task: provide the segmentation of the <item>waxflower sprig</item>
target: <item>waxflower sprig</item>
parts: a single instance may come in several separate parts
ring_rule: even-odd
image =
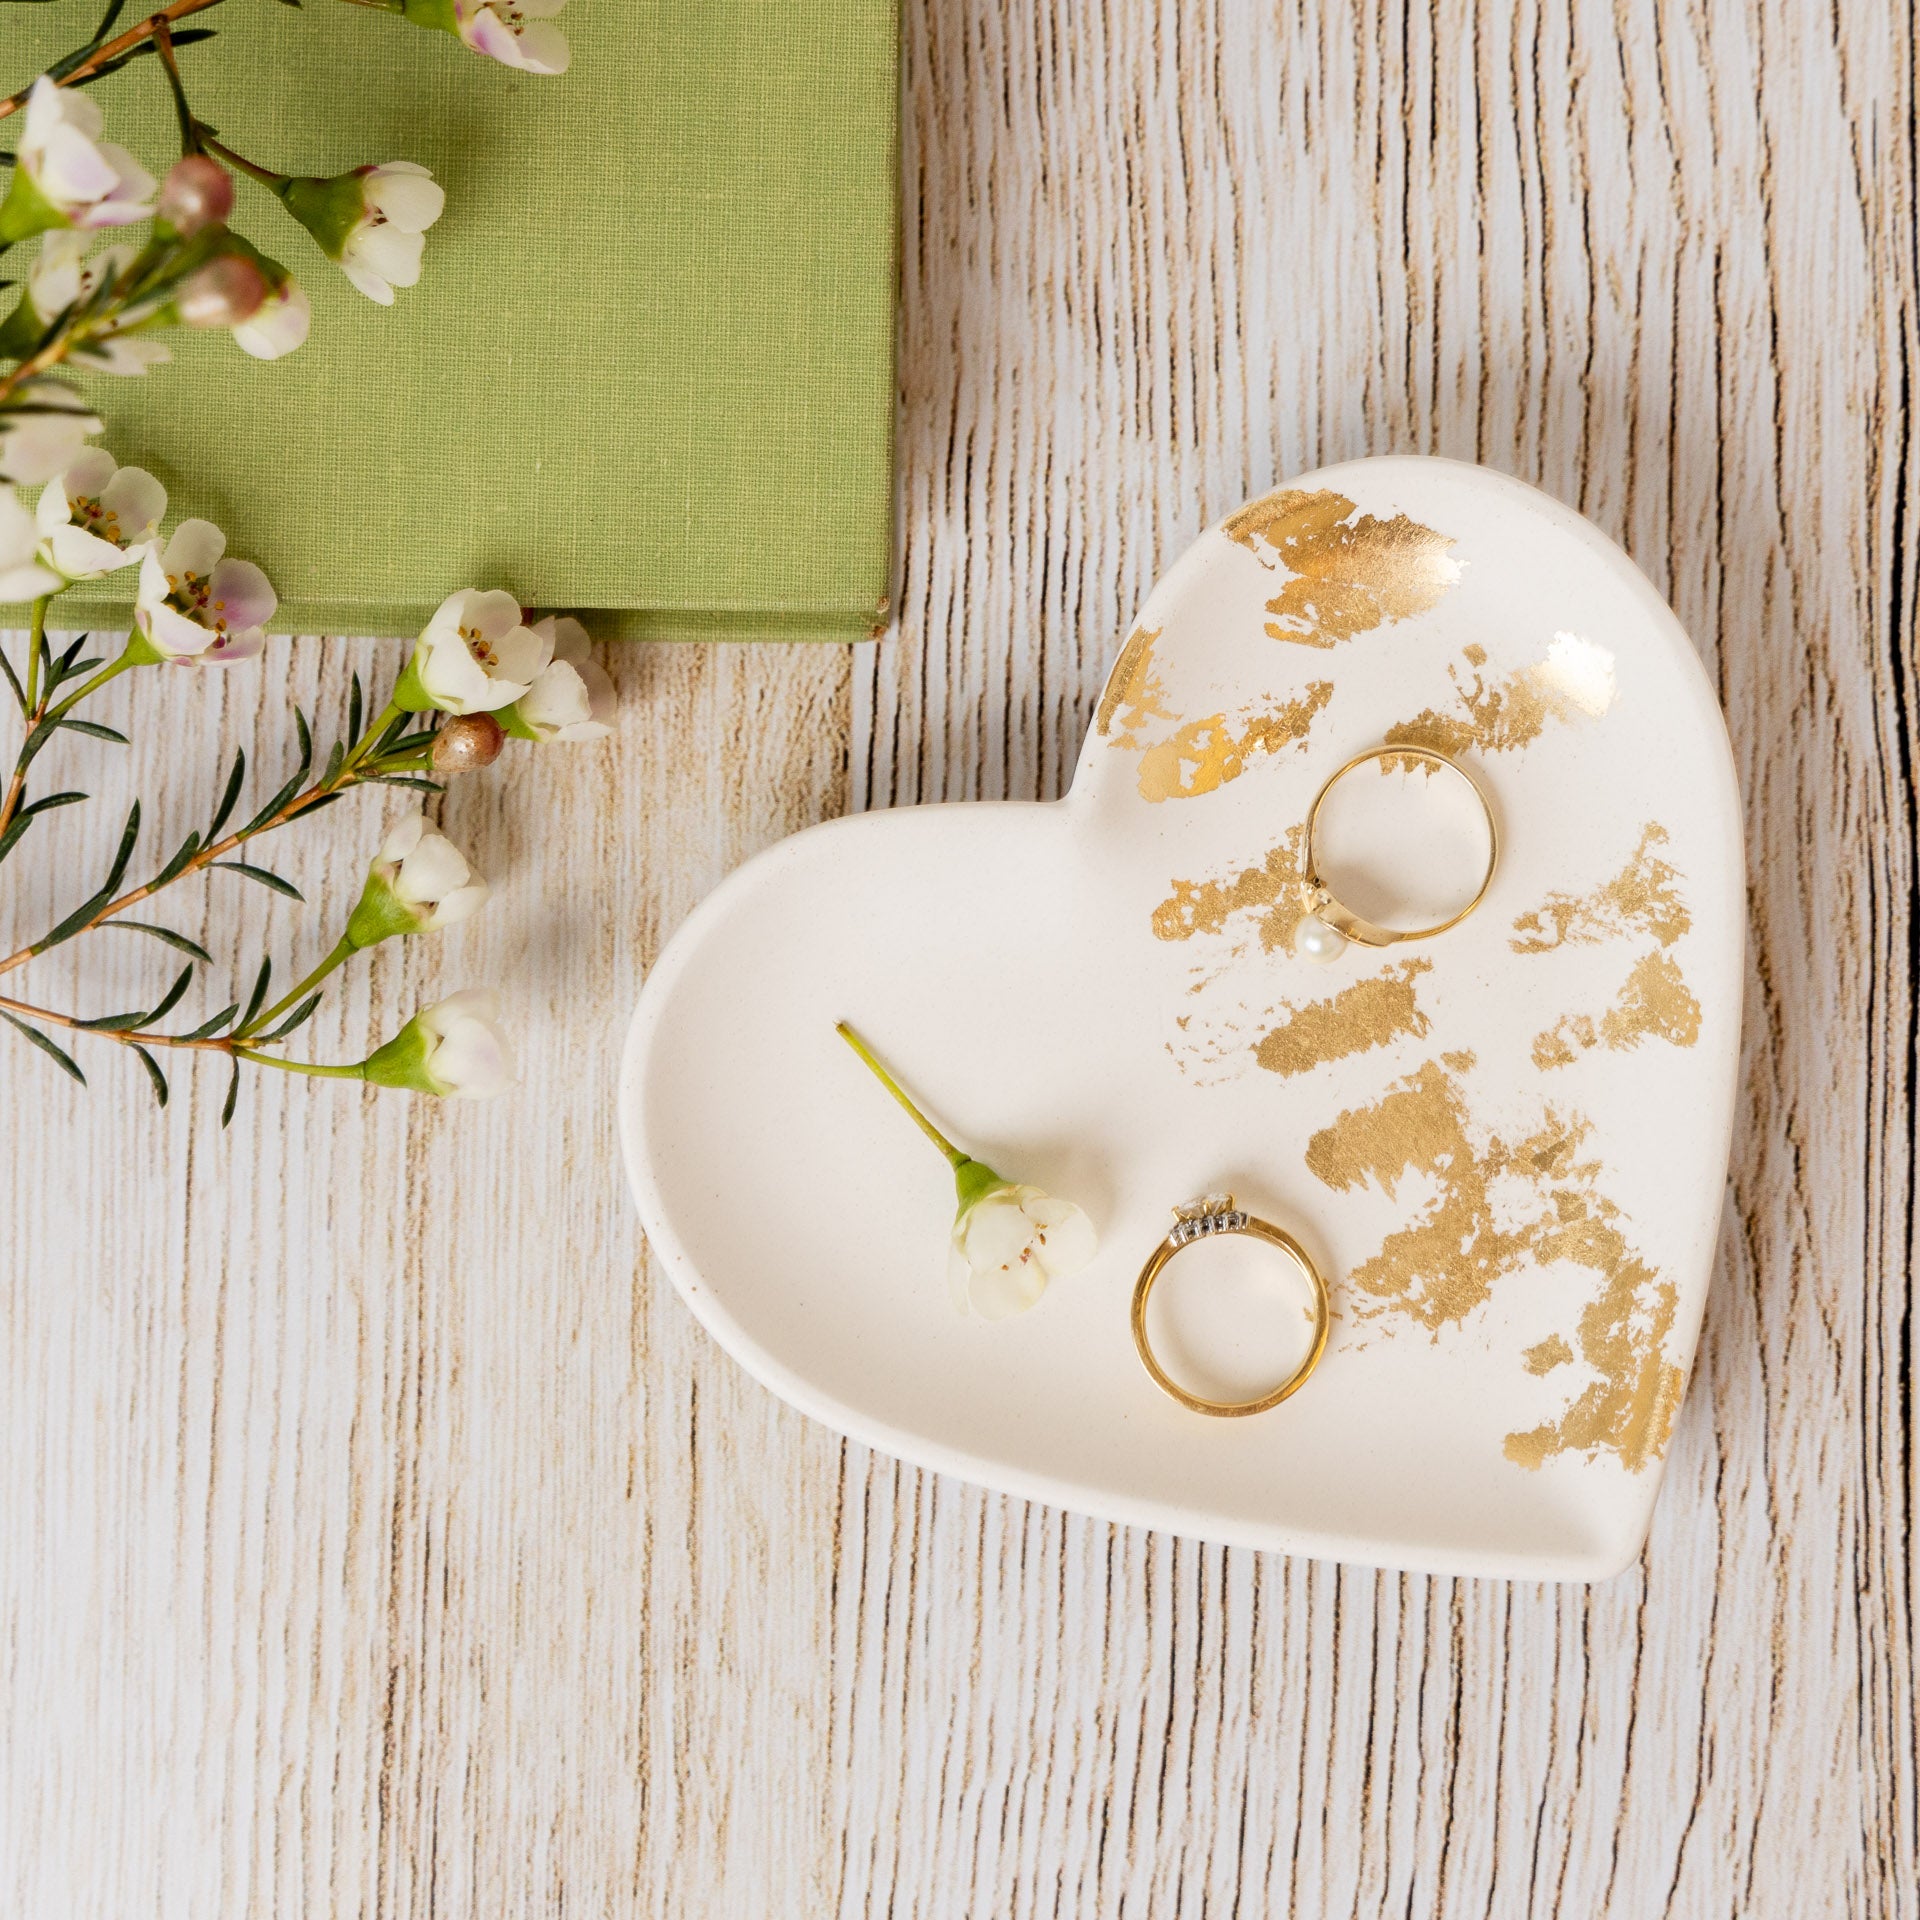
[[[842,1020],[835,1029],[953,1168],[958,1205],[948,1247],[949,1293],[957,1312],[971,1311],[990,1321],[1011,1317],[1036,1305],[1051,1282],[1068,1278],[1086,1268],[1097,1252],[1097,1237],[1088,1216],[1075,1203],[1050,1195],[1037,1186],[1012,1182],[958,1148],[938,1130],[882,1064],[851,1025]]]
[[[171,0],[124,29],[125,0],[111,0],[90,36],[0,102],[0,119],[23,116],[0,175],[0,251],[36,246],[0,324],[0,603],[30,606],[25,661],[0,660],[23,725],[20,744],[0,798],[0,863],[41,820],[88,797],[79,791],[34,791],[42,756],[70,733],[125,746],[129,734],[79,711],[112,684],[150,668],[231,668],[260,654],[279,603],[268,573],[209,520],[187,517],[163,535],[168,492],[154,476],[90,444],[107,424],[75,376],[142,377],[170,360],[169,332],[227,333],[244,353],[271,362],[305,345],[313,304],[289,271],[232,226],[235,170],[266,188],[361,293],[385,305],[415,282],[446,195],[422,165],[399,158],[314,177],[267,168],[230,146],[196,115],[177,55],[214,34],[180,24],[223,0]],[[5,977],[57,946],[113,929],[140,932],[186,956],[186,967],[139,1010],[88,1016],[0,992],[0,1021],[84,1085],[87,1075],[67,1047],[84,1038],[133,1052],[164,1107],[170,1083],[161,1062],[217,1054],[231,1069],[221,1121],[232,1120],[243,1065],[460,1098],[485,1097],[513,1083],[513,1061],[489,990],[465,990],[424,1009],[361,1061],[298,1061],[278,1051],[315,1013],[333,976],[363,952],[458,925],[489,897],[464,854],[417,809],[389,825],[335,942],[291,990],[271,999],[272,958],[262,957],[249,992],[185,1031],[163,1026],[212,957],[199,943],[149,915],[154,898],[202,873],[231,872],[297,902],[298,889],[255,859],[253,843],[371,785],[440,794],[439,777],[495,764],[511,737],[542,744],[601,738],[613,724],[613,690],[576,621],[530,618],[507,593],[469,589],[449,597],[372,718],[356,673],[341,734],[323,753],[308,714],[296,708],[297,765],[249,817],[240,818],[247,761],[238,753],[205,817],[143,881],[129,884],[142,839],[142,807],[132,805],[103,880],[38,939],[0,958]],[[560,73],[569,61],[556,0],[355,0],[453,36],[470,49],[527,73]],[[179,158],[150,164],[109,138],[104,109],[82,90],[146,55],[163,73],[179,126]],[[117,652],[84,634],[56,652],[48,628],[65,592],[125,570],[137,580],[130,631]]]
[[[0,992],[0,1019],[84,1085],[86,1074],[62,1040],[86,1036],[133,1051],[163,1106],[170,1087],[160,1056],[217,1053],[231,1064],[222,1124],[232,1119],[243,1065],[461,1098],[483,1098],[513,1084],[512,1052],[497,1023],[497,1000],[473,989],[425,1009],[362,1061],[296,1061],[275,1051],[315,1014],[330,978],[351,960],[393,939],[418,937],[460,924],[484,906],[489,890],[460,849],[416,808],[389,826],[335,943],[291,990],[270,1001],[272,959],[263,957],[249,994],[184,1032],[158,1026],[186,994],[208,950],[171,926],[122,917],[198,872],[232,872],[296,901],[298,889],[252,857],[250,843],[371,784],[441,793],[440,777],[493,765],[512,736],[540,743],[597,739],[612,728],[612,689],[577,620],[549,618],[530,626],[510,594],[468,588],[450,596],[418,639],[390,698],[370,720],[358,673],[351,677],[344,730],[323,755],[310,717],[297,707],[298,764],[253,814],[233,825],[246,778],[245,752],[237,752],[205,826],[189,832],[147,881],[125,885],[142,838],[142,807],[133,805],[103,881],[39,939],[0,959],[3,976],[59,945],[116,926],[146,934],[188,956],[189,963],[149,1007],[86,1017]],[[37,590],[24,672],[0,649],[0,665],[26,728],[0,807],[0,863],[41,816],[87,797],[74,791],[31,796],[28,777],[40,755],[66,729],[124,745],[127,736],[75,711],[120,676],[153,667],[228,668],[259,653],[277,598],[263,569],[227,554],[224,534],[210,522],[189,518],[163,539],[166,492],[152,476],[90,448],[45,487],[34,515],[0,486],[0,579]],[[116,657],[86,656],[87,635],[56,656],[47,637],[47,614],[71,583],[137,563],[142,575],[134,629]]]

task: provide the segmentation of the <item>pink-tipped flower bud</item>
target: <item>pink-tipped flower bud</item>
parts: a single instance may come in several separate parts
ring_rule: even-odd
[[[181,324],[202,329],[232,328],[253,317],[273,291],[264,273],[252,260],[237,254],[221,254],[194,271],[182,285],[173,303]]]
[[[158,202],[158,216],[186,239],[215,224],[227,221],[235,199],[232,177],[215,160],[203,154],[191,154],[176,162],[166,176]]]
[[[436,734],[431,751],[431,762],[435,771],[445,773],[474,770],[490,765],[498,758],[507,736],[504,728],[490,711],[451,717]]]

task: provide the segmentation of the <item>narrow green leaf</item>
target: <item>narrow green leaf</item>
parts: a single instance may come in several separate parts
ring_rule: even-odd
[[[359,675],[356,670],[351,677],[346,740],[351,741],[357,739],[360,731],[364,708],[363,686]]]
[[[212,864],[212,869],[234,871],[297,901],[304,901],[304,895],[290,883],[266,870],[245,862],[235,861],[217,861]]]
[[[322,992],[315,992],[286,1019],[270,1031],[258,1036],[248,1044],[258,1045],[277,1041],[287,1036],[310,1018],[322,999]]]
[[[295,716],[300,748],[301,770],[303,774],[310,767],[312,759],[312,738],[309,723],[302,709],[296,706]]]
[[[239,830],[243,839],[258,832],[294,797],[306,776],[308,767],[304,762],[265,806]]]
[[[102,1016],[76,1021],[75,1026],[82,1030],[111,1032],[129,1031],[141,1024],[146,1017],[143,1012],[139,1010],[107,1016]]]
[[[263,961],[239,1025],[242,1032],[249,1025],[264,1002],[271,975],[271,960],[268,956]]]
[[[161,1001],[144,1016],[143,1024],[156,1023],[168,1014],[185,993],[194,973],[194,966],[190,963],[176,979]]]
[[[98,738],[117,744],[128,744],[128,736],[111,727],[94,722],[82,720],[69,716],[49,724],[55,727],[69,729],[90,737]]]
[[[103,930],[124,930],[147,934],[180,951],[188,954],[203,962],[210,963],[212,957],[206,949],[178,932],[152,924],[127,922],[122,919],[115,919],[103,923]]]
[[[121,840],[107,878],[100,890],[60,923],[31,950],[37,954],[63,941],[84,928],[101,909],[110,902],[124,875],[138,838],[140,823],[140,804],[137,800],[131,808]]]
[[[133,1050],[138,1056],[152,1084],[158,1106],[164,1109],[169,1099],[169,1087],[165,1075],[147,1049],[136,1045]]]
[[[417,776],[372,774],[364,776],[368,783],[387,784],[437,794],[445,790],[440,784]]]
[[[184,1040],[199,1040],[209,1038],[223,1030],[239,1011],[238,1002],[230,1005],[198,1027],[178,1037]]]
[[[329,755],[322,778],[318,785],[329,787],[338,775],[344,762],[348,750],[347,742],[343,740],[335,743]]]
[[[9,659],[4,650],[0,650],[0,673],[3,673],[23,719],[28,711],[24,689]]]
[[[237,1104],[240,1080],[240,1062],[236,1057],[232,1064],[232,1074],[221,1117],[221,1125],[224,1130],[232,1122]]]
[[[243,782],[246,762],[244,748],[238,748],[236,752],[234,763],[217,809],[205,835],[205,842],[211,842],[218,837],[236,802]]]
[[[179,874],[199,850],[202,844],[198,833],[190,833],[150,884],[155,888],[167,884]]]
[[[89,796],[77,791],[64,791],[37,800],[22,808],[20,817],[30,816],[56,808],[85,801]]]
[[[0,1019],[4,1019],[35,1045],[55,1060],[60,1066],[83,1086],[87,1084],[85,1075],[70,1055],[47,1036],[7,1011],[0,1009]]]

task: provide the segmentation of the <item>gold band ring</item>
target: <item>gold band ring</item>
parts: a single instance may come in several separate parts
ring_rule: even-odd
[[[1175,1208],[1176,1224],[1150,1254],[1139,1275],[1132,1298],[1131,1327],[1136,1348],[1147,1373],[1166,1394],[1191,1411],[1210,1416],[1235,1417],[1260,1413],[1282,1403],[1301,1387],[1319,1364],[1330,1334],[1330,1302],[1327,1284],[1302,1246],[1290,1234],[1237,1208],[1230,1193]],[[1145,1324],[1148,1301],[1156,1280],[1175,1256],[1198,1239],[1219,1233],[1237,1233],[1261,1240],[1288,1255],[1308,1281],[1314,1297],[1314,1329],[1311,1347],[1304,1361],[1276,1387],[1254,1399],[1240,1402],[1215,1401],[1192,1393],[1170,1377],[1153,1352]]]
[[[1318,790],[1305,818],[1303,858],[1303,897],[1309,915],[1336,934],[1371,948],[1433,937],[1458,925],[1483,902],[1492,884],[1499,857],[1499,831],[1493,809],[1485,791],[1461,765],[1433,749],[1411,745],[1376,747],[1353,757],[1335,771]],[[1385,929],[1363,918],[1337,900],[1320,876],[1317,828],[1323,804],[1336,784],[1365,764],[1411,761],[1444,770],[1462,780],[1479,805],[1488,833],[1487,864],[1476,893],[1456,913],[1432,925],[1406,930]],[[1317,957],[1332,957],[1318,942],[1306,946]],[[1339,940],[1324,944],[1337,950]]]

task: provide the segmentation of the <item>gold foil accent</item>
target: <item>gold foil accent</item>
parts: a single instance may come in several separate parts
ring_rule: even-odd
[[[1228,536],[1265,560],[1264,545],[1294,577],[1266,607],[1275,617],[1265,628],[1272,638],[1322,649],[1428,610],[1460,579],[1460,564],[1447,556],[1453,540],[1400,514],[1383,521],[1357,511],[1356,503],[1330,490],[1307,492],[1287,490],[1250,503],[1224,523]]]
[[[1528,1372],[1537,1376],[1543,1376],[1555,1368],[1572,1362],[1574,1358],[1573,1350],[1562,1336],[1555,1333],[1525,1351],[1523,1357]]]
[[[1175,718],[1164,706],[1165,688],[1154,671],[1153,650],[1162,630],[1137,630],[1129,637],[1110,675],[1096,714],[1096,732],[1105,738],[1122,706],[1128,710],[1122,721],[1124,735],[1116,744],[1137,746],[1132,736],[1155,719],[1171,723]]]
[[[1345,1280],[1358,1318],[1401,1314],[1436,1334],[1485,1305],[1498,1281],[1529,1263],[1571,1262],[1597,1275],[1598,1288],[1578,1323],[1577,1357],[1595,1376],[1554,1420],[1504,1440],[1506,1457],[1534,1469],[1555,1453],[1611,1451],[1629,1471],[1639,1471],[1663,1451],[1684,1385],[1684,1371],[1665,1357],[1677,1310],[1677,1291],[1627,1243],[1618,1208],[1596,1189],[1601,1166],[1580,1156],[1590,1127],[1583,1119],[1548,1109],[1538,1132],[1511,1144],[1496,1136],[1478,1141],[1458,1076],[1472,1068],[1472,1055],[1458,1054],[1427,1062],[1371,1106],[1346,1111],[1308,1141],[1306,1164],[1327,1186],[1344,1192],[1371,1182],[1391,1198],[1403,1181],[1416,1177],[1431,1194],[1416,1221],[1388,1233],[1375,1254],[1352,1269]]]
[[[1473,749],[1483,753],[1517,751],[1531,745],[1551,723],[1566,723],[1580,717],[1599,718],[1610,708],[1615,688],[1612,654],[1572,633],[1557,632],[1544,658],[1491,686],[1475,661],[1471,684],[1465,684],[1457,670],[1449,669],[1464,711],[1447,713],[1431,708],[1386,730],[1384,738],[1388,745],[1419,745],[1452,757]]]
[[[1237,914],[1257,914],[1257,935],[1264,951],[1288,950],[1305,911],[1301,896],[1302,827],[1296,825],[1268,852],[1261,866],[1247,868],[1226,880],[1171,880],[1172,893],[1151,912],[1152,933],[1165,942],[1223,933]]]
[[[1702,1007],[1687,985],[1676,962],[1667,954],[1656,952],[1643,956],[1631,970],[1616,1002],[1596,1023],[1590,1016],[1571,1014],[1535,1038],[1531,1054],[1536,1066],[1544,1070],[1571,1064],[1579,1052],[1602,1046],[1617,1052],[1637,1047],[1644,1039],[1660,1039],[1682,1049],[1696,1045],[1702,1022]]]
[[[1257,1042],[1254,1053],[1259,1066],[1286,1078],[1405,1037],[1424,1037],[1430,1022],[1417,1004],[1414,981],[1432,968],[1430,961],[1415,959],[1347,987],[1329,999],[1286,1010],[1289,1016]]]
[[[1668,947],[1691,928],[1690,915],[1681,895],[1679,872],[1655,851],[1669,842],[1667,831],[1657,822],[1645,824],[1636,851],[1621,871],[1588,895],[1551,893],[1540,909],[1517,917],[1510,946],[1518,953],[1544,953],[1569,944],[1593,944],[1637,934],[1651,935],[1661,947]]]
[[[1225,713],[1186,723],[1170,736],[1143,751],[1137,776],[1140,796],[1152,802],[1195,797],[1213,791],[1239,777],[1251,759],[1278,751],[1305,738],[1314,719],[1333,696],[1332,682],[1311,682],[1303,697],[1264,711],[1250,710],[1238,716],[1238,731]]]

